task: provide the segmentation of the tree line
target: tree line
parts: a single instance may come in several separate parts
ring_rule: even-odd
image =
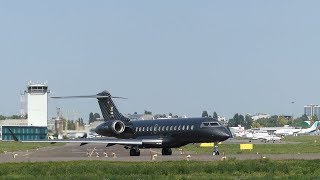
[[[13,119],[25,119],[25,117],[20,117],[22,116],[16,115],[8,116],[0,115],[0,120]]]
[[[98,113],[96,113],[90,112],[89,117],[89,124],[94,122],[95,121],[96,121],[101,118],[100,114]]]
[[[270,117],[271,118],[262,118],[255,121],[254,122],[250,115],[243,116],[243,115],[236,113],[233,118],[229,119],[228,124],[228,126],[233,127],[235,127],[241,125],[241,126],[246,128],[247,129],[265,127],[281,127],[287,125],[295,127],[304,127],[305,125],[305,121],[309,121],[309,119],[306,114],[302,116],[295,119],[290,118],[283,116],[279,116],[275,115]],[[313,124],[313,122],[318,120],[316,116],[311,119],[311,124]]]
[[[212,116],[208,114],[208,112],[207,111],[203,111],[202,113],[202,117],[212,117],[213,119],[217,119],[218,121],[218,116],[216,112],[214,111],[213,115]]]
[[[240,125],[246,129],[256,128],[265,127],[281,127],[287,125],[295,127],[301,127],[306,128],[307,126],[308,125],[304,122],[309,120],[308,116],[304,114],[300,117],[294,119],[291,117],[283,116],[279,116],[275,115],[270,117],[271,118],[262,118],[255,121],[253,121],[252,117],[248,114],[244,116],[244,115],[237,113],[228,121],[228,126],[232,127],[236,127]],[[209,115],[208,111],[203,111],[202,113],[202,117],[211,117],[218,120],[218,116],[216,112],[213,113],[213,115]],[[309,124],[313,124],[314,122],[319,120],[317,116],[314,116],[310,119],[311,123]]]

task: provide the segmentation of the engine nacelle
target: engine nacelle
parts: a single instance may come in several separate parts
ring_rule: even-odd
[[[116,120],[112,122],[111,127],[111,128],[115,134],[122,134],[120,133],[124,132],[125,128],[125,124],[121,121],[120,120]]]

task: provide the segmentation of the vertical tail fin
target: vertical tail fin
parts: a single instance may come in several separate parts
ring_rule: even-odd
[[[312,129],[316,129],[318,126],[319,121],[315,121],[313,125],[311,127]]]
[[[113,98],[109,92],[108,91],[104,91],[96,95],[100,96],[102,96],[97,98],[98,100],[99,105],[103,116],[105,120],[105,121],[112,120],[119,120],[127,122],[131,121],[130,120],[130,119],[124,116],[119,112],[112,99]]]

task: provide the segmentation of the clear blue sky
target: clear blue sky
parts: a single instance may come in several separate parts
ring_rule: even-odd
[[[275,1],[215,1],[211,0],[193,1],[182,0],[172,1],[79,1],[37,1],[0,1],[0,54],[1,64],[0,79],[2,83],[0,97],[0,114],[10,115],[19,113],[19,91],[24,90],[29,80],[47,81],[54,95],[79,95],[94,94],[106,89],[116,96],[123,96],[130,99],[117,101],[120,110],[125,113],[142,112],[146,109],[155,113],[170,113],[191,116],[200,116],[203,110],[208,110],[211,115],[214,111],[229,118],[236,113],[251,113],[264,112],[272,114],[288,114],[303,115],[303,105],[313,103],[320,104],[319,94],[320,40],[320,1],[297,1],[291,0]],[[65,111],[75,110],[86,119],[89,112],[100,112],[96,100],[70,100],[56,101],[50,100],[50,116],[54,115],[55,107],[59,106]]]

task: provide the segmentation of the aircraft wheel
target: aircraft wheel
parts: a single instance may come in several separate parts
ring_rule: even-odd
[[[130,149],[130,156],[140,156],[140,150],[132,149]]]
[[[162,151],[162,155],[172,155],[172,149],[170,148],[163,148]]]
[[[130,156],[134,156],[135,152],[135,150],[134,149],[130,149]]]
[[[139,149],[136,153],[136,156],[140,156],[140,151]]]
[[[215,155],[219,155],[219,151],[218,144],[220,142],[214,142],[213,155],[214,156]]]

